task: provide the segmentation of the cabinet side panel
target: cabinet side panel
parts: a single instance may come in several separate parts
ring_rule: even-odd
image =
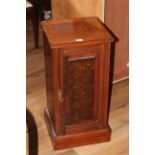
[[[102,120],[103,124],[103,127],[106,127],[108,124],[108,115],[110,104],[109,106],[110,102],[109,104],[110,99],[109,101],[110,97],[109,99],[110,95],[109,88],[110,83],[109,85],[110,65],[110,53],[111,43],[104,43],[104,46],[103,47],[105,55],[104,56],[104,71],[103,75],[104,73],[103,82],[103,90],[104,88],[103,95],[103,109],[102,107],[103,113],[102,111],[103,117],[102,115],[103,122]]]
[[[46,84],[46,91],[47,103],[47,107],[49,111],[54,127],[55,129],[55,113],[54,108],[55,110],[54,103],[54,86],[53,81],[54,83],[53,79],[54,81],[53,76],[53,56],[52,49],[50,49],[50,47],[46,38],[44,34],[44,52],[45,64],[45,68]]]

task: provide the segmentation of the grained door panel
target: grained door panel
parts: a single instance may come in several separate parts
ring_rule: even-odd
[[[86,120],[93,119],[94,96],[94,73],[95,57],[86,57],[82,58],[72,59],[68,58],[67,67],[67,82],[66,87],[68,88],[67,95],[68,96],[67,99],[65,108],[66,112],[66,120],[67,120],[66,124],[76,124],[79,122]]]
[[[81,125],[81,129],[83,123],[85,124],[84,128],[86,127],[86,123],[89,127],[94,128],[98,127],[97,126],[98,120],[97,116],[98,108],[98,94],[96,93],[98,88],[98,79],[97,81],[99,74],[99,50],[100,46],[95,46],[97,47],[88,47],[81,49],[82,48],[78,49],[78,48],[74,49],[64,50],[64,78],[65,76],[64,83],[64,97],[65,95],[64,104],[64,112],[65,110],[64,123],[69,131],[72,125],[73,126],[79,124],[79,128]]]

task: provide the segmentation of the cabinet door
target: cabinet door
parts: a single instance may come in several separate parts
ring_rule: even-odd
[[[99,71],[100,61],[99,57],[100,53],[100,45],[90,46],[91,45],[87,46],[79,47],[73,48],[75,47],[69,48],[65,48],[63,54],[63,71],[64,75],[60,76],[63,78],[63,93],[64,97],[63,108],[63,114],[64,130],[66,134],[70,134],[79,132],[89,130],[95,129],[99,127],[99,106],[98,102],[99,98]]]

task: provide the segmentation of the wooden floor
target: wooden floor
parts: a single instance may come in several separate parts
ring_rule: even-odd
[[[89,145],[81,147],[77,147],[69,149],[58,151],[54,151],[50,140],[48,134],[45,124],[43,116],[43,111],[46,106],[45,82],[45,78],[44,76],[45,72],[44,67],[44,58],[43,51],[42,34],[40,30],[40,48],[36,50],[34,47],[33,35],[32,31],[31,22],[27,22],[27,37],[26,41],[27,45],[27,51],[26,49],[27,62],[26,66],[27,66],[26,72],[27,78],[27,122],[29,138],[30,142],[29,143],[29,151],[30,155],[128,155],[128,148],[129,150],[128,141],[129,132],[128,134],[129,127],[128,114],[129,107],[128,104],[128,80],[115,84],[113,87],[111,103],[109,120],[112,131],[112,137],[110,142],[105,143],[101,143],[93,145]]]

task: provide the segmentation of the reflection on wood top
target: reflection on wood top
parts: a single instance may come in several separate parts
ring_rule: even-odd
[[[44,32],[47,37],[49,44],[53,46],[56,45],[71,43],[88,41],[103,40],[109,42],[114,41],[114,39],[112,36],[101,21],[96,17],[84,17],[80,18],[71,19],[59,20],[55,20],[43,21],[41,24]]]

